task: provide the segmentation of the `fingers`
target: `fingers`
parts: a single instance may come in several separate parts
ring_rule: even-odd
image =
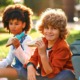
[[[10,37],[12,38],[9,38],[6,45],[7,47],[11,45],[12,45],[13,42],[11,41],[15,38],[14,37]]]
[[[43,47],[44,46],[44,42],[41,40],[37,41],[36,42],[36,46],[39,47]]]
[[[19,47],[20,43],[18,39],[17,38],[13,38],[12,41],[12,43],[15,48]]]
[[[18,39],[14,37],[12,40],[13,42],[18,41]]]

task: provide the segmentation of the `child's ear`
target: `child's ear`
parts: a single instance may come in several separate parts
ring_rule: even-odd
[[[24,29],[26,25],[26,24],[24,21],[23,26]]]

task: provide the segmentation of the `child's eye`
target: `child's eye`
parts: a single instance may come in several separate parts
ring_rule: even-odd
[[[55,27],[54,27],[51,29],[59,29]]]
[[[55,26],[54,29],[57,29]]]
[[[9,23],[9,25],[12,25],[12,23]]]

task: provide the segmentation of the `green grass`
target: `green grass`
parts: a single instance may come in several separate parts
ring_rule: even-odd
[[[5,33],[5,30],[3,29],[4,30],[0,29],[0,58],[5,58],[9,50],[9,47],[6,47],[6,43],[9,37],[13,36],[12,35],[8,33]],[[68,36],[67,40],[69,44],[73,43],[76,39],[80,39],[80,31],[75,30],[71,30],[70,33],[69,38]],[[43,36],[41,34],[34,29],[33,28],[29,34],[34,40],[36,37]]]
[[[70,34],[67,39],[67,41],[69,44],[73,43],[76,39],[80,39],[80,31],[78,30],[72,30],[71,29]]]
[[[6,43],[9,37],[11,37],[11,34],[7,33],[0,33],[0,58],[2,58],[6,57],[7,53],[8,53],[9,47],[6,47]]]

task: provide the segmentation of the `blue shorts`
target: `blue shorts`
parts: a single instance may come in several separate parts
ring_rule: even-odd
[[[27,69],[20,66],[20,67],[13,66],[13,68],[15,68],[18,73],[18,79],[23,80],[27,80]],[[40,75],[40,72],[41,74],[40,69],[36,69],[36,70]],[[42,76],[36,76],[37,79],[37,77],[41,80],[43,78],[39,78]]]
[[[27,80],[27,69],[22,67],[17,67],[19,68],[14,67],[18,73],[18,79],[25,80]]]
[[[75,76],[73,72],[69,70],[65,70],[61,71],[58,75],[55,75],[57,76],[53,78],[43,77],[40,75],[41,76],[36,76],[37,80],[75,80]],[[27,80],[27,69],[26,69],[22,67],[18,68],[14,68],[17,70],[18,74],[18,79],[23,80]]]

